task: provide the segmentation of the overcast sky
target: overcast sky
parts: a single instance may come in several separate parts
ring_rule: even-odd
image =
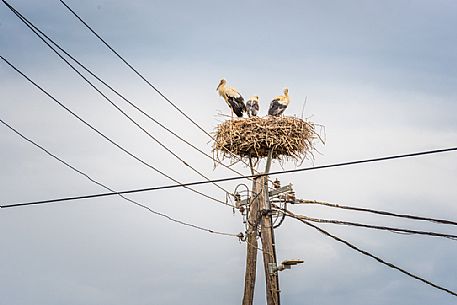
[[[230,111],[214,89],[223,76],[245,96],[260,95],[261,115],[265,115],[270,100],[288,86],[291,100],[287,115],[303,116],[325,127],[325,145],[317,143],[314,160],[305,160],[301,167],[457,146],[457,3],[453,1],[264,1],[256,0],[234,1],[68,1],[69,5],[121,54],[171,100],[210,133]],[[112,197],[0,210],[0,303],[10,305],[57,304],[240,304],[243,291],[246,245],[233,237],[215,235],[171,222],[121,199]],[[278,260],[301,258],[305,263],[279,274],[283,304],[345,304],[362,305],[455,304],[456,298],[399,273],[289,218],[276,231]],[[291,174],[279,176],[282,184],[293,183],[297,197],[438,218],[457,219],[457,154],[453,152],[428,156]],[[116,190],[158,186],[173,183],[114,147],[39,91],[0,60],[0,118],[68,163]],[[74,112],[134,154],[181,182],[202,180],[133,125],[85,83],[12,14],[2,2],[0,6],[0,53]],[[209,155],[213,146],[208,137],[183,117],[132,72],[71,15],[58,0],[29,1],[13,0],[9,3],[74,56],[136,104]],[[69,169],[0,124],[0,203],[6,204],[102,192],[106,191]],[[453,240],[328,225],[321,227],[388,261],[444,287],[457,291],[457,244]],[[134,199],[159,212],[202,227],[235,234],[245,231],[240,213],[183,188],[130,195]],[[230,177],[233,173],[206,158],[152,123],[98,84],[115,102],[157,138],[210,178]],[[291,206],[293,212],[312,216],[457,234],[454,227],[387,218],[314,206]],[[264,277],[259,257],[255,304],[265,304]],[[197,189],[223,201],[225,193],[210,184]],[[232,192],[239,182],[228,182],[220,185]],[[233,168],[249,175],[249,169],[237,163]],[[296,168],[293,162],[282,165],[286,169]],[[273,163],[273,170],[282,170],[281,164]]]

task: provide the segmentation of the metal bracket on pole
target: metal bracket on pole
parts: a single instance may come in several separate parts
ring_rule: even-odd
[[[268,196],[271,197],[280,195],[285,193],[289,193],[293,192],[293,186],[294,185],[290,184],[283,187],[276,189],[274,189],[268,192]],[[248,201],[248,199],[244,199],[242,200],[235,200],[235,202],[236,208],[240,208],[240,206],[247,205]]]
[[[276,196],[283,193],[289,192],[293,192],[292,184],[290,182],[290,184],[283,187],[282,187],[275,189],[272,190],[268,193],[270,197]]]
[[[269,272],[271,276],[279,271],[282,271],[286,269],[291,269],[291,265],[292,266],[303,263],[305,261],[301,260],[298,260],[298,259],[296,260],[286,260],[284,261],[278,266],[277,267],[275,263],[269,263]]]

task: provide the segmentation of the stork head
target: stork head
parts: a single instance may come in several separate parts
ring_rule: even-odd
[[[287,98],[288,94],[288,88],[285,88],[284,90],[284,94]]]
[[[259,96],[254,96],[254,98],[258,103],[259,99]]]
[[[220,87],[226,84],[226,80],[225,79],[221,79],[219,85],[217,87],[216,91],[218,91]]]

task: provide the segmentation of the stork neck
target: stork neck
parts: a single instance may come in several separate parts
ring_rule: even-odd
[[[218,92],[220,96],[224,96],[225,88],[225,84],[221,84],[217,89]]]

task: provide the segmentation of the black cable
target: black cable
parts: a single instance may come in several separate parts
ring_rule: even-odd
[[[214,141],[216,139],[191,118],[174,103],[161,92],[136,69],[112,47],[90,26],[68,5],[63,1],[59,0],[64,6],[66,8],[95,36],[112,52],[138,76],[150,87],[157,93],[166,101],[171,105],[180,113],[194,125],[210,138]],[[228,152],[233,156],[242,162],[246,165],[249,166],[240,156],[238,156],[231,152]]]
[[[0,54],[0,58],[12,68],[37,88],[72,115],[91,129],[106,140],[118,148],[131,157],[158,173],[167,178],[171,180],[179,185],[209,199],[213,200],[217,202],[225,205],[232,206],[232,205],[193,189],[186,185],[184,185],[178,181],[140,158],[118,144],[87,122],[75,113],[70,109],[64,105],[49,93],[32,80],[21,71],[13,65],[5,58]],[[109,193],[112,195],[119,194],[119,192],[114,193]]]
[[[280,217],[281,217],[279,223],[273,225],[273,229],[275,229],[282,225],[282,224],[284,221],[286,216],[285,213],[282,212]],[[287,210],[287,203],[290,201],[284,201],[284,207],[283,209],[279,208],[281,209],[279,210]],[[275,221],[276,223],[277,219],[277,217]]]
[[[450,148],[440,149],[398,155],[369,159],[337,163],[319,166],[302,168],[290,170],[271,172],[268,175],[278,175],[299,172],[311,171],[336,167],[340,167],[359,164],[375,162],[397,159],[427,155],[453,151],[457,151],[457,147]],[[63,201],[94,198],[115,195],[111,193],[101,193],[99,194],[95,194],[71,197],[60,198],[41,201],[36,201],[4,205],[2,207],[22,206],[29,205],[47,203]],[[177,184],[143,188],[129,190],[118,192],[124,194],[144,192],[192,186],[210,183],[207,181],[196,181],[185,183]],[[222,182],[238,180],[246,178],[258,178],[266,175],[267,174],[258,174],[254,175],[250,175],[241,177],[230,177],[210,180],[214,182]]]
[[[62,60],[76,73],[98,93],[118,111],[143,132],[164,149],[173,156],[196,173],[201,177],[209,181],[210,179],[203,174],[179,156],[156,138],[124,111],[82,74],[54,48],[43,38],[44,37],[61,51],[75,62],[82,68],[115,92],[117,92],[105,83],[100,80],[99,78],[86,68],[78,61],[57,44],[30,21],[14,8],[6,1],[2,0],[5,5],[45,44]],[[215,183],[212,183],[225,193],[231,194],[229,192]]]
[[[377,214],[385,216],[390,216],[394,217],[405,218],[415,220],[429,221],[434,223],[443,224],[453,225],[457,225],[457,222],[449,220],[432,218],[412,215],[406,214],[398,214],[390,212],[370,209],[343,205],[325,202],[313,200],[296,199],[294,204],[315,204],[327,206],[331,207],[357,211],[366,212]]]
[[[332,234],[309,222],[305,220],[294,217],[294,214],[289,212],[287,216],[294,218],[311,227],[317,230],[323,234],[332,238],[337,241],[342,243],[356,251],[362,254],[374,259],[380,263],[385,265],[390,268],[395,269],[406,275],[424,283],[437,289],[441,290],[450,294],[457,297],[457,293],[449,289],[442,287],[414,274],[403,269],[372,254],[366,251],[361,249],[350,243]]]
[[[149,86],[172,106],[188,120],[194,125],[208,136],[213,139],[213,137],[183,111],[153,85],[136,69],[125,59],[117,52],[94,30],[71,8],[63,1],[61,0],[60,1],[79,21],[88,29],[111,51],[138,76]]]
[[[425,235],[437,237],[441,237],[448,238],[453,240],[457,240],[457,235],[425,231],[414,230],[398,228],[394,227],[383,226],[371,225],[359,223],[330,219],[326,219],[314,218],[302,215],[296,215],[295,213],[295,217],[308,221],[322,223],[342,225],[360,227],[373,229],[389,231],[396,233],[412,234]],[[280,211],[284,212],[284,209],[277,209]]]
[[[117,192],[111,188],[98,181],[91,177],[87,174],[76,168],[61,158],[52,153],[48,150],[34,141],[27,137],[9,124],[0,118],[0,122],[24,140],[28,142],[38,148],[44,152],[48,155],[72,170],[88,179],[93,183],[98,185],[105,189],[115,193],[123,199],[133,204],[145,209],[154,214],[165,218],[173,222],[196,229],[219,235],[231,236],[238,237],[238,235],[229,233],[221,232],[206,228],[196,225],[179,220],[171,217],[165,214],[153,210],[147,206],[125,196]]]

